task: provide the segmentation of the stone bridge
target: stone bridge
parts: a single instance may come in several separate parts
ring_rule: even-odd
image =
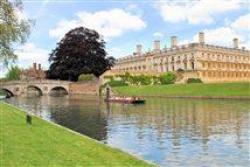
[[[18,96],[27,95],[28,90],[30,89],[34,89],[38,91],[42,95],[48,95],[55,90],[60,90],[65,91],[68,95],[70,92],[70,86],[71,82],[66,81],[52,80],[34,80],[30,81],[17,81],[1,82],[0,85],[0,89],[6,92],[10,96]]]

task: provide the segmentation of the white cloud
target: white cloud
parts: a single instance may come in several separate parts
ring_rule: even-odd
[[[22,68],[26,68],[32,65],[32,63],[36,62],[37,63],[41,63],[44,68],[47,68],[48,66],[48,59],[49,53],[47,50],[40,48],[39,48],[32,43],[26,43],[18,48],[15,52],[15,53],[18,57],[18,59],[17,64]]]
[[[15,53],[18,57],[18,59],[16,62],[16,64],[21,68],[25,68],[23,69],[30,67],[34,62],[39,63],[41,63],[43,69],[47,69],[49,64],[48,63],[48,59],[49,53],[47,50],[40,48],[39,48],[32,43],[27,43],[21,46],[16,49]],[[7,72],[7,68],[5,66],[1,65],[0,64],[0,68],[1,74],[0,72],[0,77],[4,77],[5,76]]]
[[[140,16],[134,15],[121,9],[111,9],[113,10],[105,11],[99,11],[94,13],[88,12],[79,12],[76,14],[76,18],[72,20],[63,20],[58,23],[55,28],[54,28],[49,31],[49,35],[52,37],[59,39],[63,37],[65,33],[69,31],[70,29],[81,26],[97,30],[101,35],[103,35],[106,40],[110,39],[114,37],[120,36],[124,33],[130,31],[135,31],[140,30],[146,27],[146,23],[142,20]]]
[[[240,46],[244,46],[248,48],[250,48],[250,35],[249,37],[250,31],[249,25],[250,23],[250,14],[246,14],[246,15],[241,16],[237,19],[229,24],[230,25],[225,25],[225,26],[212,29],[204,29],[203,31],[205,34],[205,43],[219,45],[223,46],[232,47],[233,45],[233,41],[232,43],[233,38],[238,38]],[[180,42],[180,44],[184,44],[185,43],[198,41],[198,34],[197,34],[190,40],[184,40]]]
[[[234,10],[239,9],[241,1],[239,0],[202,0],[198,1],[176,1],[178,2],[170,1],[163,1],[159,2],[156,6],[159,10],[162,17],[164,21],[174,23],[183,22],[181,21],[186,21],[191,24],[198,24],[202,23],[205,24],[209,24],[213,22],[217,14],[223,13]]]
[[[157,38],[161,38],[164,37],[164,34],[160,32],[156,32],[152,35]]]
[[[250,30],[250,13],[245,15],[244,15],[240,17],[234,22],[231,24],[231,27],[240,31],[250,31],[249,28]]]
[[[237,38],[242,39],[242,38],[235,30],[230,27],[219,27],[221,28],[211,29],[206,29],[203,31],[205,34],[206,35],[205,38],[206,43],[214,44],[219,45],[225,46],[232,47],[233,41],[232,43],[233,38]],[[196,38],[197,40],[197,37]]]

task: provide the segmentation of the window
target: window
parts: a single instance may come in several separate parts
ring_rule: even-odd
[[[194,62],[191,62],[191,67],[193,71],[195,67],[194,65]]]
[[[187,70],[187,64],[188,63],[184,62],[184,69]]]
[[[208,68],[210,68],[210,63],[208,63]]]

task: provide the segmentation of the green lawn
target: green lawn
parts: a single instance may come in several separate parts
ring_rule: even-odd
[[[1,89],[0,92],[0,96],[5,95],[5,94]]]
[[[70,166],[105,166],[114,167],[123,166],[121,167],[130,166],[152,166],[141,160],[139,160],[132,156],[117,149],[114,149],[107,146],[85,136],[74,133],[63,128],[47,122],[39,118],[33,117],[33,125],[26,125],[24,112],[4,103],[0,102],[0,167],[15,167],[20,166],[24,167],[37,166],[41,167],[50,166],[57,167]]]
[[[116,93],[120,95],[139,96],[196,96],[217,97],[250,97],[250,83],[233,83],[203,84],[198,83],[194,84],[181,84],[159,85],[137,86],[130,86],[114,87],[113,89]]]

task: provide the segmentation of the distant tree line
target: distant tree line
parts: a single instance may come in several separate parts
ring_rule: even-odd
[[[108,80],[107,84],[114,87],[114,86],[118,86],[137,85],[154,85],[167,84],[171,84],[175,83],[176,79],[176,74],[172,72],[168,72],[158,76],[154,75],[132,75],[128,72],[127,71],[124,75],[112,76],[105,76],[104,78]]]

